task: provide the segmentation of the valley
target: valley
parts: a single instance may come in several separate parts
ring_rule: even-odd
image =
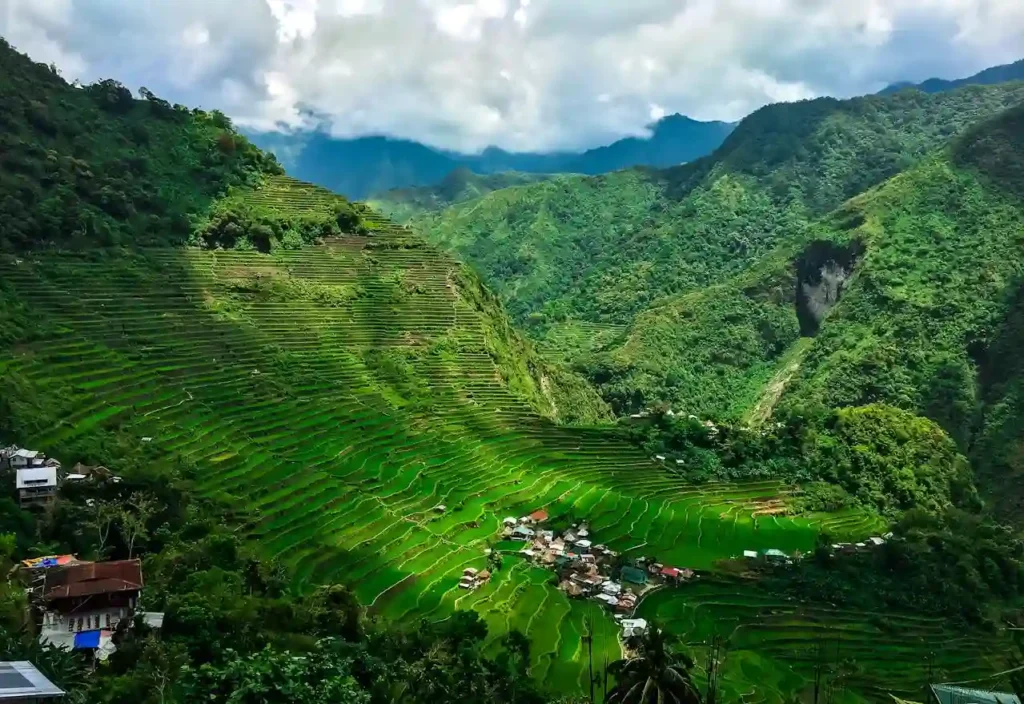
[[[775,517],[756,526],[751,514],[762,501],[784,499],[793,489],[773,482],[692,486],[669,474],[607,429],[560,427],[544,419],[508,389],[485,334],[482,316],[455,262],[397,229],[274,254],[146,248],[130,254],[99,250],[89,257],[41,253],[5,259],[0,267],[11,301],[29,311],[37,330],[5,363],[5,388],[21,389],[23,404],[12,420],[36,427],[25,442],[46,448],[72,445],[98,425],[132,438],[151,437],[153,447],[194,467],[196,489],[237,507],[257,550],[289,567],[296,590],[335,580],[351,584],[360,602],[388,621],[443,617],[456,608],[476,608],[490,625],[495,639],[514,626],[532,638],[532,673],[543,681],[551,670],[560,689],[574,692],[586,665],[578,641],[588,609],[549,587],[544,573],[510,558],[487,586],[469,595],[456,588],[464,566],[485,567],[484,549],[496,541],[502,516],[545,508],[553,515],[586,516],[610,547],[624,551],[643,545],[641,553],[704,571],[746,549],[811,550],[818,530],[859,539],[879,525],[865,513]],[[598,634],[595,649],[618,658],[617,628],[610,618],[592,612]]]
[[[1024,584],[1021,331],[1024,223],[1024,82],[768,105],[736,125],[710,122],[718,149],[681,166],[632,168],[596,175],[454,172],[438,184],[381,193],[365,204],[295,177],[238,132],[225,114],[172,105],[143,90],[141,101],[112,79],[82,87],[0,42],[0,248],[0,449],[37,448],[69,466],[41,512],[0,495],[0,648],[8,659],[36,661],[63,685],[118,701],[225,701],[250,685],[269,701],[517,703],[622,701],[626,677],[614,663],[634,662],[661,634],[707,704],[843,704],[922,699],[930,683],[963,682],[1013,689],[1020,655]],[[37,610],[19,576],[34,557],[141,560],[154,627],[125,620],[108,661],[39,646]],[[653,583],[633,605],[571,596],[553,566],[594,564],[600,547],[602,579]],[[532,525],[561,535],[586,523],[590,540],[540,556],[523,551],[511,527]],[[317,675],[321,655],[345,672]],[[667,564],[687,573],[687,579],[662,579]],[[651,146],[626,141],[622,158]],[[623,619],[643,619],[640,639]],[[321,679],[339,690],[308,690]]]

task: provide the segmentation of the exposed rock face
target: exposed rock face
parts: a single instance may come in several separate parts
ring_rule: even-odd
[[[796,292],[797,313],[801,328],[801,334],[805,336],[816,335],[824,318],[840,299],[845,286],[857,265],[863,252],[863,245],[856,241],[844,247],[831,242],[817,241],[810,244],[796,264],[797,271]]]

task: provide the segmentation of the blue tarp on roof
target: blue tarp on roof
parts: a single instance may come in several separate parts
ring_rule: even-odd
[[[75,634],[74,645],[74,649],[96,649],[100,647],[101,630],[97,630],[80,632]]]

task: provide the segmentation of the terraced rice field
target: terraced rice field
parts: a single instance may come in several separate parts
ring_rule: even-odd
[[[484,567],[484,548],[496,538],[502,518],[538,509],[588,518],[596,538],[616,550],[654,556],[667,563],[703,569],[747,549],[809,550],[822,527],[837,537],[861,537],[877,527],[861,514],[795,517],[751,517],[764,502],[786,497],[790,489],[772,482],[691,486],[599,428],[563,428],[541,418],[505,388],[481,327],[481,316],[452,281],[457,264],[439,252],[410,240],[407,231],[380,226],[372,237],[347,237],[295,251],[261,253],[162,249],[81,254],[38,254],[0,260],[0,272],[47,333],[12,345],[0,357],[0,368],[20,375],[43,392],[74,399],[75,409],[57,427],[41,428],[22,442],[42,448],[97,427],[116,427],[190,461],[199,469],[201,490],[234,502],[250,514],[250,536],[264,553],[290,566],[298,589],[325,582],[349,582],[365,605],[386,619],[443,618],[457,608],[475,608],[491,626],[491,648],[510,627],[532,636],[532,674],[565,692],[580,692],[588,681],[581,637],[588,612],[595,621],[595,666],[619,656],[614,624],[590,603],[572,602],[549,585],[551,573],[511,559],[487,586],[471,593],[455,586],[465,566]],[[689,601],[675,591],[647,604],[674,623],[685,622]],[[771,641],[765,647],[786,650],[784,643]]]
[[[710,578],[671,592],[656,592],[642,603],[639,615],[659,622],[693,646],[698,662],[706,661],[706,645],[716,635],[726,644],[720,686],[726,700],[752,702],[787,702],[799,693],[807,694],[822,645],[827,663],[841,663],[841,677],[834,677],[837,692],[844,690],[847,698],[861,697],[878,701],[892,701],[889,693],[920,702],[925,683],[970,680],[989,676],[1007,668],[1002,634],[963,632],[941,620],[894,613],[877,614],[807,606],[763,594],[751,583]],[[1005,687],[1009,683],[987,681],[984,687]]]

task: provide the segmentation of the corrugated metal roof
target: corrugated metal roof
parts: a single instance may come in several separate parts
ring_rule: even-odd
[[[21,469],[17,470],[16,489],[20,489],[44,486],[57,486],[57,471],[55,467],[34,467]]]
[[[95,563],[84,563],[55,569],[47,573],[44,595],[46,601],[57,599],[123,592],[140,590],[143,586],[141,562],[138,559]]]
[[[9,662],[0,662],[0,700],[29,700],[35,698],[50,698],[62,696],[64,692],[53,684],[28,661],[13,661]]]
[[[1020,700],[1013,694],[966,688],[950,685],[939,684],[930,686],[939,704],[1021,704]]]

